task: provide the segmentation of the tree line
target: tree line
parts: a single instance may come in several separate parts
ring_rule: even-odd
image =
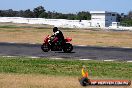
[[[42,18],[57,19],[62,19],[77,20],[89,20],[91,17],[90,13],[87,11],[86,13],[85,11],[79,12],[75,14],[71,13],[67,14],[60,13],[53,11],[54,12],[48,11],[46,11],[43,6],[39,6],[37,7],[32,10],[29,9],[25,10],[15,11],[11,9],[7,10],[0,10],[0,16],[3,17],[18,17],[33,18]]]
[[[124,13],[121,13],[120,18],[121,22],[120,20],[121,25],[126,26],[132,26],[132,11],[129,11],[127,15],[124,15]]]
[[[0,17],[18,17],[33,18],[40,18],[55,19],[62,19],[77,20],[89,20],[91,19],[91,15],[89,11],[84,11],[78,12],[75,14],[71,13],[65,14],[53,11],[54,12],[48,11],[47,12],[43,6],[39,6],[37,7],[32,10],[29,9],[25,10],[15,11],[11,9],[7,10],[0,10]],[[127,15],[124,15],[124,13],[118,14],[118,19],[121,23],[121,25],[132,26],[132,11],[129,11]]]

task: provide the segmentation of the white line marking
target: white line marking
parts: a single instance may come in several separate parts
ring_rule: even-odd
[[[36,43],[26,43],[29,44],[38,44]]]
[[[2,57],[19,57],[19,56],[2,56]],[[31,57],[27,57],[27,58],[40,58],[40,57],[32,57],[32,56]],[[21,57],[21,56],[20,56]]]
[[[64,58],[50,58],[53,59],[60,60]]]
[[[17,57],[15,56],[1,56],[4,57]]]
[[[76,45],[79,46],[81,46],[84,47],[88,45]]]
[[[81,60],[85,61],[88,60],[93,60],[91,59],[78,59]]]
[[[15,44],[15,42],[14,42],[10,42],[8,43]]]
[[[127,49],[131,48],[132,48],[132,47],[122,47],[125,48],[129,48]]]
[[[128,62],[132,62],[132,61],[126,61]]]
[[[113,60],[102,60],[105,61],[115,61]]]
[[[39,58],[41,57],[30,56],[32,57],[27,57],[30,58]]]

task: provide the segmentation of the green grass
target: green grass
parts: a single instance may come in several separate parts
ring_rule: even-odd
[[[14,25],[1,25],[0,28],[20,28]]]
[[[18,28],[35,28],[42,29],[44,27],[39,27],[41,28],[37,27],[28,26],[24,25],[26,26],[13,25],[0,25],[0,28],[5,28],[9,29]]]
[[[33,28],[40,29],[44,29],[51,28],[49,29],[53,28],[53,26],[41,24],[23,24],[9,23],[1,23],[0,26],[0,28],[5,28],[9,29],[18,28]]]
[[[38,74],[51,75],[74,76],[81,76],[81,71],[82,65],[85,65],[87,68],[90,76],[92,76],[102,78],[123,78],[132,79],[132,63],[122,62],[112,62],[94,61],[88,61],[70,60],[54,60],[46,59],[42,58],[34,59],[23,57],[8,58],[6,57],[0,57],[0,73],[10,73],[27,74]]]

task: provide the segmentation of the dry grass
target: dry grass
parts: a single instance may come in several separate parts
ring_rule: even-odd
[[[83,87],[79,84],[78,79],[77,77],[70,77],[54,76],[38,75],[27,75],[23,74],[25,75],[20,74],[22,75],[14,74],[0,74],[0,88],[83,88],[85,87]],[[106,88],[106,87],[109,88],[131,88],[132,86],[91,86],[89,87],[89,86],[85,88]]]
[[[128,31],[101,31],[84,30],[67,29],[62,29],[63,32],[66,37],[70,37],[74,40],[71,42],[75,45],[83,45],[100,46],[107,46],[124,47],[132,47],[132,32]],[[52,29],[50,28],[45,28],[45,26],[37,25],[39,26],[33,25],[34,26],[24,24],[20,24],[16,26],[20,27],[18,28],[0,28],[0,42],[11,42],[28,43],[42,43],[43,41],[44,36],[51,35],[52,33]],[[30,26],[28,29],[27,26]]]
[[[52,76],[36,75],[18,75],[14,74],[16,75],[12,74],[0,74],[0,88],[78,88],[82,87],[80,86],[78,81],[77,78],[69,77],[58,77]]]
[[[75,33],[72,35],[74,39],[74,43],[78,45],[79,44],[85,45],[98,46],[110,46],[125,47],[132,47],[132,35],[131,37],[132,33],[132,32],[120,32],[104,31],[95,31],[85,30],[81,31],[79,30],[77,34]]]
[[[33,28],[24,28],[10,29],[6,29],[0,28],[0,42],[13,42],[28,43],[41,43],[43,39],[43,36],[47,34],[51,34],[47,31],[41,32],[36,32],[38,31]]]

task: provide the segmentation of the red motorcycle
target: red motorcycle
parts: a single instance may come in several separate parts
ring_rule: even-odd
[[[49,44],[51,43],[49,42],[52,38],[53,37],[48,35],[44,40],[44,42],[41,46],[41,49],[45,52],[47,52],[51,50],[52,51],[64,51],[66,53],[70,53],[73,49],[73,48],[72,44],[68,43],[71,41],[73,40],[70,38],[68,38],[64,39],[64,42],[57,41],[57,39],[55,39],[53,40],[53,44]]]

